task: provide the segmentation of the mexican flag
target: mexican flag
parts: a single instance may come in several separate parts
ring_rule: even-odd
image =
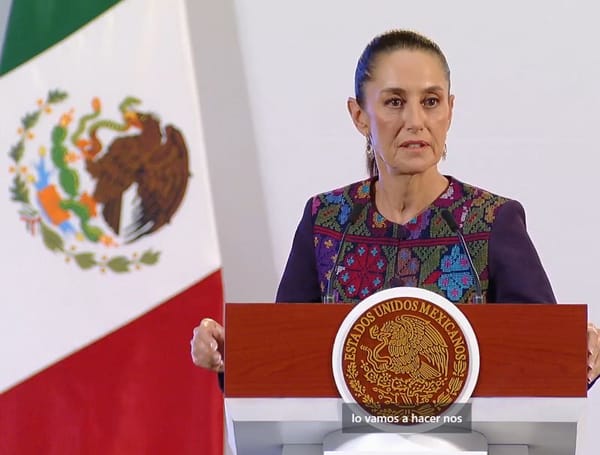
[[[200,113],[184,0],[11,0],[0,5],[0,184],[0,274],[2,281],[0,311],[0,454],[222,454],[222,396],[214,374],[192,366],[189,343],[193,327],[206,315],[222,321],[222,295],[220,265]]]

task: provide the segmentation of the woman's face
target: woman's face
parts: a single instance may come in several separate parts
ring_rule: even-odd
[[[449,95],[449,85],[442,65],[438,57],[431,53],[417,50],[397,50],[377,57],[371,79],[363,85],[364,108],[357,107],[352,115],[356,125],[363,134],[370,134],[378,168],[380,174],[398,174],[411,175],[423,173],[437,166],[444,152],[446,137],[451,121],[454,97]]]

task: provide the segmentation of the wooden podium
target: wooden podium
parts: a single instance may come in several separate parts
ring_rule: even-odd
[[[309,455],[323,454],[322,442],[327,435],[342,428],[341,401],[334,382],[331,361],[332,346],[339,326],[353,306],[346,304],[226,304],[225,403],[230,439],[234,439],[238,455]],[[581,430],[586,398],[587,312],[585,305],[497,304],[474,305],[457,305],[473,327],[479,343],[481,364],[479,378],[471,400],[472,429],[487,437],[490,455],[518,454],[539,455],[563,455],[576,454],[577,439]]]

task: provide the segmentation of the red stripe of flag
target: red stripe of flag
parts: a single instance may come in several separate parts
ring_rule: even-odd
[[[196,367],[191,363],[189,343],[194,326],[206,315],[222,322],[223,297],[220,271],[215,273],[125,326],[71,355],[0,395],[0,454],[104,454],[192,454],[221,455],[223,451],[223,400],[215,374]]]

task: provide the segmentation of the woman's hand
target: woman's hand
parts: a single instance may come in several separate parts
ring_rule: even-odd
[[[224,372],[223,354],[224,338],[224,328],[218,323],[212,319],[208,318],[204,318],[200,323],[193,331],[193,336],[191,340],[191,353],[192,359],[195,365],[212,370],[216,372]]]
[[[600,330],[593,324],[589,322],[587,331],[588,339],[588,382],[593,382],[600,374]]]

